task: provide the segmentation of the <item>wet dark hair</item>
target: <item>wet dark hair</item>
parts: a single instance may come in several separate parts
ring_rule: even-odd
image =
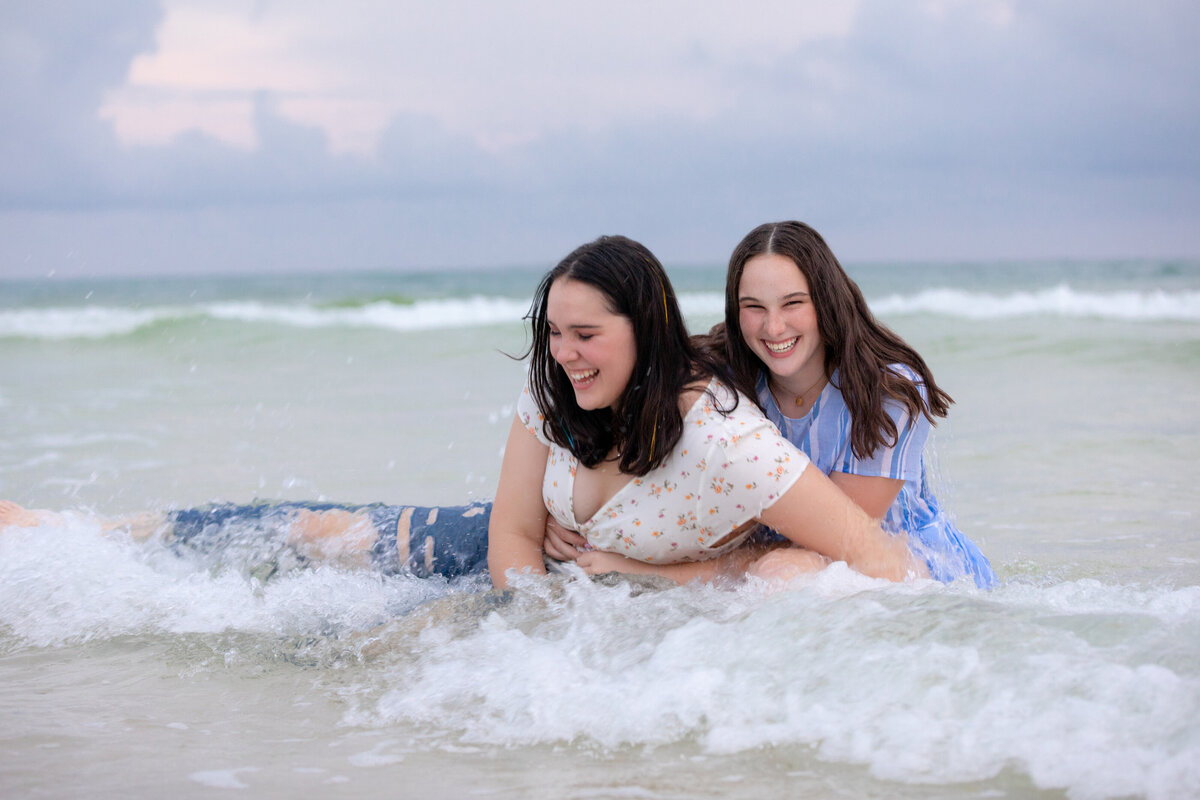
[[[895,444],[898,434],[895,423],[883,408],[888,397],[905,407],[912,418],[922,413],[932,422],[947,415],[952,398],[937,385],[922,356],[873,316],[857,284],[848,276],[820,234],[804,222],[786,221],[760,225],[744,237],[731,254],[726,278],[725,321],[710,333],[704,349],[715,350],[723,347],[733,383],[751,398],[756,396],[756,380],[765,367],[745,342],[740,330],[738,293],[746,262],[759,254],[777,254],[791,259],[806,278],[824,348],[827,377],[839,369],[839,388],[849,409],[852,421],[851,444],[856,457],[869,457],[878,446]],[[896,363],[908,365],[924,384],[928,400],[923,399],[917,384],[887,368]]]
[[[691,342],[672,287],[660,262],[645,246],[623,236],[603,236],[576,249],[545,275],[538,287],[527,318],[532,322],[532,343],[525,355],[531,356],[529,384],[533,397],[544,416],[543,431],[549,440],[571,451],[586,468],[602,462],[614,446],[618,447],[620,472],[641,477],[660,464],[676,445],[684,428],[678,400],[688,383],[714,375],[718,364],[711,353],[700,353]],[[589,285],[605,295],[610,310],[632,322],[637,360],[628,385],[618,400],[616,414],[609,408],[585,410],[578,406],[568,376],[550,354],[547,309],[550,288],[559,279],[571,279]]]

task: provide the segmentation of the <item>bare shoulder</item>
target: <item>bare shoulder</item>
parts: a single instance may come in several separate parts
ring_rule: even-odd
[[[679,405],[680,413],[685,416],[707,391],[710,382],[702,379],[685,385],[679,396]]]

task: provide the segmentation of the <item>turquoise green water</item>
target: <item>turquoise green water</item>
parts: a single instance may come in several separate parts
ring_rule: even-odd
[[[0,533],[0,783],[7,796],[127,796],[133,790],[194,797],[239,784],[256,795],[622,797],[1188,796],[1200,782],[1200,412],[1200,264],[1141,263],[865,266],[852,269],[878,313],[920,350],[957,402],[929,454],[944,503],[993,560],[1003,585],[988,595],[962,586],[883,587],[837,570],[779,593],[752,586],[644,592],[579,583],[529,591],[520,603],[480,612],[465,593],[482,588],[334,570],[306,571],[260,586],[246,575],[97,534],[95,515],[256,498],[445,503],[492,495],[523,366],[507,357],[526,344],[521,320],[539,271],[5,284],[0,289],[0,497],[79,514],[58,527]],[[722,269],[671,268],[692,328],[704,329],[720,316]]]

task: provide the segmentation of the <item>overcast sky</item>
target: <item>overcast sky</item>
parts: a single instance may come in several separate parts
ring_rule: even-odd
[[[841,0],[718,3],[646,0],[485,2],[153,0],[0,0],[0,277],[251,272],[551,264],[577,244],[606,232],[638,237],[669,264],[722,263],[743,233],[762,221],[797,217],[818,227],[845,261],[1200,256],[1200,4],[1192,0]]]

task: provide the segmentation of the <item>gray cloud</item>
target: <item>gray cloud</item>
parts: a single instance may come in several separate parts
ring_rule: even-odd
[[[423,115],[393,117],[372,157],[331,154],[322,131],[284,119],[277,93],[255,95],[256,150],[237,149],[200,133],[186,133],[164,146],[122,147],[96,113],[105,91],[123,81],[133,57],[150,49],[161,12],[155,3],[105,4],[104,13],[37,5],[5,15],[3,40],[3,131],[0,135],[0,274],[370,268],[518,263],[553,259],[582,239],[607,231],[641,237],[667,260],[720,262],[742,232],[765,219],[802,217],[822,229],[845,258],[878,258],[1199,255],[1200,167],[1194,142],[1200,139],[1200,61],[1191,47],[1200,32],[1200,12],[1188,3],[1161,1],[1137,5],[1018,4],[1008,25],[990,23],[973,4],[947,4],[945,16],[932,22],[906,4],[866,3],[850,36],[812,40],[768,61],[694,51],[695,68],[721,80],[734,100],[704,119],[669,113],[593,127],[561,127],[523,145],[493,151]]]
[[[0,167],[5,179],[0,186],[0,208],[69,208],[111,197],[122,176],[114,164],[123,160],[109,127],[95,118],[104,89],[121,81],[133,56],[153,46],[152,34],[161,12],[155,1],[121,0],[99,4],[52,1],[43,3],[8,3],[0,14],[0,71],[6,78],[0,82]]]

